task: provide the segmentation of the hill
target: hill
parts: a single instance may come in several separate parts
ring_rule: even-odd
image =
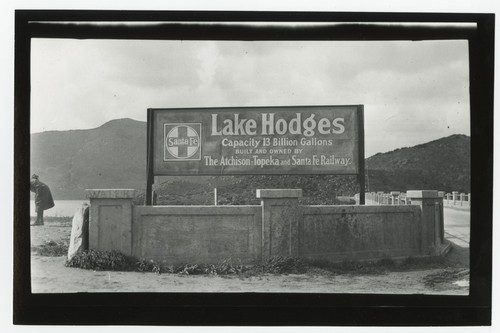
[[[97,128],[86,130],[54,131],[31,134],[31,171],[40,175],[40,179],[50,185],[55,199],[80,199],[84,197],[84,190],[88,188],[133,188],[141,190],[145,187],[146,165],[146,123],[129,119],[116,119]],[[417,189],[436,189],[449,191],[456,190],[466,192],[470,191],[470,138],[462,135],[451,136],[413,147],[403,148],[389,152],[376,154],[366,160],[366,183],[368,191],[383,191]],[[302,202],[315,203],[337,203],[337,196],[350,196],[359,191],[355,176],[235,176],[201,177],[166,177],[158,178],[155,187],[160,199],[164,203],[213,204],[213,188],[218,187],[220,203],[257,203],[255,196],[255,188],[303,188],[305,197]]]
[[[411,189],[436,189],[449,192],[453,191],[470,192],[470,137],[463,135],[454,135],[412,147],[397,149],[393,151],[372,156],[366,160],[366,167],[368,175],[367,182],[370,191],[387,191],[396,190],[405,191]]]
[[[49,184],[56,199],[77,199],[85,197],[84,190],[88,188],[143,188],[145,183],[146,157],[146,123],[128,119],[117,119],[109,122],[95,129],[85,130],[54,131],[31,134],[31,172],[39,174],[41,180]]]

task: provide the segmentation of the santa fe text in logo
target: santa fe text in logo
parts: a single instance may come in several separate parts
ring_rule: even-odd
[[[200,141],[201,137],[201,123],[164,123],[164,161],[180,161],[201,160],[201,145]]]

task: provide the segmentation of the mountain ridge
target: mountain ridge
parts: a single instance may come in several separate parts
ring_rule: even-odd
[[[31,172],[39,174],[41,180],[49,185],[56,199],[82,199],[85,195],[84,190],[90,188],[129,188],[144,189],[146,180],[146,123],[129,118],[122,118],[109,121],[96,128],[85,130],[49,131],[31,134]],[[455,190],[466,192],[470,192],[470,137],[459,134],[449,136],[411,147],[402,147],[389,152],[378,153],[366,159],[366,191],[383,191],[417,189]],[[216,177],[198,176],[196,177],[168,177],[168,186],[181,190],[191,188],[186,183],[222,186],[231,191],[231,187],[251,190],[255,187],[286,187],[300,185],[306,188],[312,194],[315,188],[320,193],[333,191],[342,195],[352,195],[357,190],[355,177],[335,176],[232,176]],[[162,183],[158,182],[154,187],[167,196],[169,191],[162,189]],[[176,181],[181,183],[186,186],[175,186]]]

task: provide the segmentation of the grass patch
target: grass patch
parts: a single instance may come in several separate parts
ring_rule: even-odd
[[[429,269],[442,268],[446,268],[450,265],[448,265],[446,257],[442,256],[436,257],[409,257],[402,262],[398,267],[399,270],[416,270]]]
[[[428,287],[435,287],[440,284],[452,283],[458,280],[469,279],[469,269],[456,269],[454,270],[447,270],[440,272],[428,275],[423,278],[424,284]]]
[[[103,271],[101,270],[122,271],[129,271],[133,270],[136,261],[131,257],[125,255],[117,251],[110,251],[89,250],[78,253],[66,262],[65,266],[70,267],[74,267],[92,270]]]
[[[241,274],[249,270],[249,266],[241,264],[241,262],[235,262],[231,259],[226,259],[214,264],[189,264],[173,266],[171,272],[180,274],[189,275],[209,274],[210,275],[226,275]]]
[[[101,271],[105,270],[120,271],[152,272],[157,274],[166,273],[172,273],[186,275],[200,275],[204,274],[215,275],[241,274],[248,270],[250,266],[245,266],[238,262],[235,262],[231,259],[227,259],[215,264],[191,264],[169,265],[152,260],[140,259],[125,255],[116,251],[110,251],[88,250],[77,254],[72,258],[66,262],[65,266]]]
[[[50,222],[50,223],[54,222],[63,223],[72,222],[72,217],[70,216],[48,216],[44,217],[44,222]],[[34,216],[30,216],[30,222],[34,222],[36,221],[36,217]]]
[[[369,262],[353,261],[344,261],[339,263],[317,260],[306,260],[294,257],[276,256],[271,257],[261,263],[254,265],[243,265],[240,260],[226,259],[214,264],[189,263],[173,265],[152,260],[140,259],[124,255],[115,251],[111,252],[92,250],[79,253],[66,263],[66,267],[74,267],[97,270],[132,271],[188,275],[240,275],[247,277],[265,274],[323,274],[346,275],[376,275],[385,274],[392,271],[424,270],[438,268],[449,268],[444,257],[427,258],[415,258],[411,257],[402,262],[396,262],[389,258]]]
[[[54,257],[63,256],[67,255],[68,251],[68,244],[63,242],[47,241],[45,243],[39,246],[31,248],[35,250],[38,255],[45,256]]]
[[[240,274],[249,270],[249,266],[243,265],[239,262],[235,262],[231,259],[226,259],[214,264],[187,264],[169,265],[163,264],[150,260],[140,259],[142,260],[137,261],[136,267],[136,271],[143,272],[153,272],[158,274],[165,273],[187,275],[223,275]]]
[[[308,271],[308,266],[303,260],[299,258],[291,257],[273,256],[268,259],[264,262],[262,266],[262,270],[264,273],[281,274],[302,274]]]
[[[353,261],[347,260],[338,263],[334,263],[327,261],[320,260],[309,261],[308,264],[311,267],[319,268],[330,273],[338,275],[353,275],[357,274],[364,275],[375,275],[384,274],[388,271],[392,270],[397,264],[391,259],[381,259],[381,260],[370,262]]]

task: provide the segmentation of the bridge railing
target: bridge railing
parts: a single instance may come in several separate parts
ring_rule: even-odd
[[[441,192],[443,197],[443,205],[449,207],[462,207],[466,208],[471,206],[471,193],[460,193],[457,191],[452,191],[454,192],[450,193]]]
[[[406,205],[411,204],[411,199],[407,197],[406,192],[392,191],[387,193],[383,192],[365,192],[365,200],[366,204],[371,205]],[[458,191],[454,191],[451,193],[447,193],[443,191],[438,191],[438,195],[443,198],[443,206],[448,207],[460,207],[467,208],[471,206],[471,193],[459,193]],[[355,197],[357,203],[359,203],[359,194],[356,194]]]

